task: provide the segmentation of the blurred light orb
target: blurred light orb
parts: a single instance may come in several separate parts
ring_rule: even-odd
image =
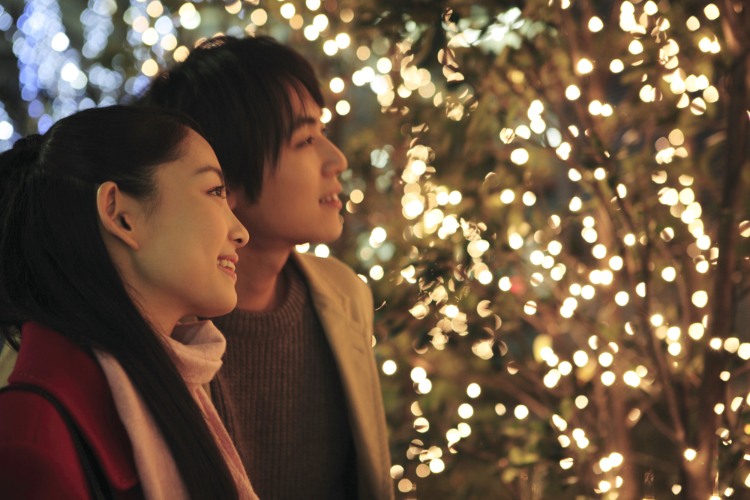
[[[513,190],[505,188],[500,194],[500,201],[504,204],[508,204],[512,203],[515,199],[515,194]]]
[[[329,21],[328,17],[324,14],[319,14],[314,17],[313,21],[313,25],[320,33],[327,29],[329,25]]]
[[[283,18],[287,19],[291,19],[295,15],[296,11],[295,6],[291,3],[285,3],[280,7],[279,12]]]
[[[481,393],[481,387],[476,383],[471,383],[467,388],[467,395],[471,398],[477,398]]]
[[[703,334],[707,331],[701,323],[692,323],[688,328],[688,335],[694,340],[699,340],[703,338]]]
[[[339,115],[344,116],[348,114],[351,110],[351,106],[348,101],[344,100],[341,100],[337,102],[335,107],[336,111]]]
[[[385,57],[382,57],[377,61],[376,66],[377,70],[382,74],[388,74],[392,69],[392,63],[390,59]]]
[[[68,48],[69,44],[69,40],[67,36],[62,32],[58,32],[51,38],[50,44],[52,49],[58,52],[63,52]]]
[[[529,415],[529,409],[524,405],[519,405],[514,408],[514,415],[518,420],[522,420],[526,419]]]
[[[383,267],[379,265],[374,265],[376,266],[371,267],[369,273],[370,277],[374,280],[377,281],[383,278],[384,276],[384,271]]]
[[[708,301],[708,296],[707,292],[699,290],[693,293],[692,298],[692,304],[699,308],[703,308],[707,305]]]
[[[576,65],[576,70],[580,75],[584,75],[588,74],[592,72],[594,68],[593,64],[590,60],[586,58],[581,58]]]
[[[309,41],[314,41],[318,39],[320,35],[320,33],[316,28],[315,26],[309,25],[304,28],[303,33],[304,37]]]
[[[466,420],[470,418],[474,415],[474,410],[471,404],[466,403],[462,403],[459,407],[457,411],[459,416],[463,419]]]
[[[602,20],[598,17],[594,16],[589,19],[588,27],[590,31],[595,33],[600,31],[604,28],[604,24]]]
[[[445,465],[443,460],[439,458],[438,458],[431,460],[429,464],[430,470],[430,471],[437,474],[443,472],[445,468]]]
[[[395,361],[391,360],[387,360],[383,363],[382,367],[383,373],[387,375],[392,375],[396,373],[397,369],[397,365]]]
[[[338,51],[338,47],[335,41],[333,40],[327,40],[323,45],[323,50],[326,55],[331,56],[335,55]]]
[[[340,33],[335,37],[335,41],[339,49],[344,49],[349,47],[351,42],[351,40],[350,36],[346,33]]]

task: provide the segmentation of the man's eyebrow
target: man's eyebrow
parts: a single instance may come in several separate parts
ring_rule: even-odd
[[[308,115],[296,117],[292,125],[292,132],[293,132],[305,126],[312,125],[320,124],[320,120]]]
[[[208,165],[199,168],[194,172],[194,176],[197,176],[207,172],[213,172],[218,175],[222,182],[224,182],[224,178],[223,173],[221,169],[214,166]]]

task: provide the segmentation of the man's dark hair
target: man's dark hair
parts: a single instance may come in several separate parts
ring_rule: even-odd
[[[324,104],[322,94],[314,69],[300,54],[269,37],[235,38],[222,35],[206,41],[190,53],[186,60],[156,77],[139,102],[143,104],[177,110],[187,114],[197,122],[216,154],[230,188],[242,188],[249,201],[254,203],[260,195],[266,168],[276,169],[281,150],[290,139],[295,119],[293,105],[296,98],[303,102],[307,93],[322,108]]]

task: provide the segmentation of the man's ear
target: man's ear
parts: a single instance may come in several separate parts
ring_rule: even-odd
[[[108,181],[101,184],[97,191],[97,208],[99,219],[105,231],[121,241],[133,250],[138,250],[140,246],[135,236],[133,227],[135,220],[132,210],[137,202],[133,199],[122,193],[116,183]]]

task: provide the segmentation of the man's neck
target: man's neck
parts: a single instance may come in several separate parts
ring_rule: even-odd
[[[286,294],[286,285],[282,272],[293,249],[270,249],[251,244],[238,250],[239,259],[237,270],[238,279],[236,288],[238,296],[237,308],[245,311],[260,312],[273,310],[280,305]]]

